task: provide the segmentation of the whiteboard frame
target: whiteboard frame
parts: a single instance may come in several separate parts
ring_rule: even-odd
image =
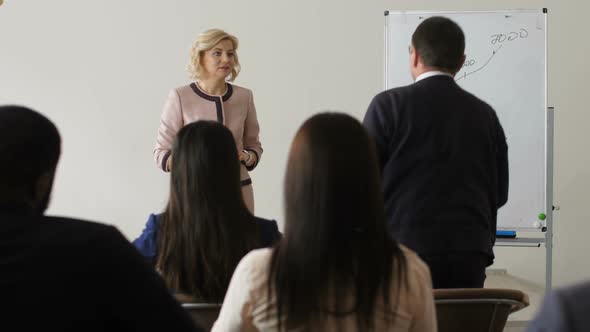
[[[403,14],[446,15],[444,14],[483,14],[487,13],[528,12],[542,13],[544,21],[544,37],[545,41],[544,54],[545,61],[544,76],[544,87],[545,93],[544,97],[546,130],[545,137],[545,190],[544,194],[545,198],[545,211],[546,219],[542,228],[537,230],[533,229],[524,229],[528,232],[543,232],[545,236],[542,238],[536,237],[532,238],[498,239],[495,246],[528,247],[539,247],[541,243],[545,243],[546,251],[546,264],[545,287],[546,292],[552,288],[552,269],[553,259],[552,255],[553,243],[553,214],[554,208],[553,194],[554,186],[553,182],[554,164],[554,114],[555,108],[548,105],[548,21],[546,8],[540,9],[491,10],[485,11],[385,11],[384,40],[384,90],[389,89],[388,83],[389,61],[389,39],[388,30],[390,13]]]

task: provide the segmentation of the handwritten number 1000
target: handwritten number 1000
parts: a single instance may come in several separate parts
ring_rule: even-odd
[[[517,32],[511,32],[507,34],[495,34],[491,36],[491,43],[492,45],[496,44],[500,44],[504,42],[516,40],[516,39],[527,38],[529,34],[527,30],[523,29],[521,29]]]
[[[462,67],[467,67],[472,66],[477,62],[474,59],[470,59],[465,61]]]

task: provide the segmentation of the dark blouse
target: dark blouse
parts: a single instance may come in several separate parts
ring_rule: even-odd
[[[154,263],[158,253],[157,238],[162,216],[162,214],[150,214],[145,227],[140,236],[132,242],[142,255],[150,262]],[[275,220],[269,220],[257,217],[254,217],[254,222],[259,225],[261,240],[261,244],[260,248],[273,246],[272,245],[282,237]]]

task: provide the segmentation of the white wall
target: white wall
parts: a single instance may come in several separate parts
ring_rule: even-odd
[[[237,83],[253,89],[262,129],[261,138],[265,151],[261,164],[253,174],[258,215],[282,220],[282,179],[288,147],[293,134],[304,119],[321,110],[342,110],[361,118],[372,96],[383,88],[383,11],[412,9],[449,10],[526,8],[549,7],[550,102],[558,107],[556,118],[556,200],[562,208],[556,222],[555,253],[555,282],[562,284],[590,277],[590,264],[586,264],[585,253],[589,250],[590,218],[589,202],[590,175],[587,125],[590,115],[585,112],[584,79],[590,74],[585,62],[590,48],[586,42],[589,30],[584,24],[590,5],[587,1],[489,1],[486,5],[467,0],[447,1],[432,0],[362,1],[311,0],[143,1],[136,0],[114,1],[55,0],[47,1],[7,0],[0,8],[0,104],[15,103],[28,105],[44,113],[57,123],[63,137],[63,150],[50,213],[84,218],[115,224],[130,238],[137,235],[149,213],[161,210],[165,203],[168,177],[154,166],[151,153],[162,105],[168,89],[189,82],[184,70],[191,42],[201,30],[217,26],[235,34],[241,39],[240,54],[243,71]],[[498,249],[497,266],[537,282],[543,282],[543,249]]]

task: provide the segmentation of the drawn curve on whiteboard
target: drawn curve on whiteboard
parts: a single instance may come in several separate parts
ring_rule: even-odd
[[[463,75],[459,76],[460,77],[455,80],[458,81],[481,70],[487,66],[497,53],[502,47],[502,45],[501,44],[498,48],[493,51],[491,56],[490,57],[482,66],[475,70],[468,73],[469,72],[464,72]]]

